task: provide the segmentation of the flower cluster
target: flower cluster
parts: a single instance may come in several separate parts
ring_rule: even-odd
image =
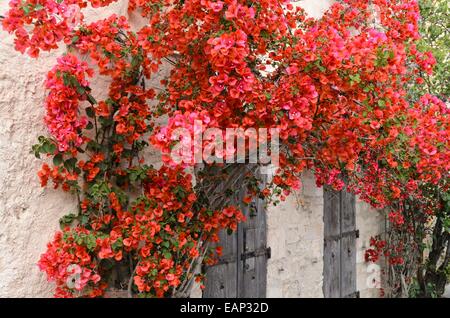
[[[52,242],[48,243],[47,248],[47,252],[41,256],[38,264],[40,269],[46,272],[47,276],[50,281],[55,281],[56,284],[55,297],[71,297],[75,296],[82,297],[96,297],[102,295],[107,285],[101,279],[99,272],[99,264],[98,260],[92,257],[92,252],[96,246],[96,237],[86,229],[81,227],[78,227],[72,230],[67,228],[62,232],[56,233]]]
[[[226,207],[221,211],[195,210],[194,205],[197,199],[192,187],[191,176],[184,173],[179,169],[164,168],[157,170],[148,168],[142,178],[144,193],[129,205],[129,209],[125,209],[123,202],[118,194],[112,191],[107,195],[111,213],[102,215],[89,214],[89,220],[85,221],[86,225],[77,225],[72,228],[66,227],[63,232],[58,232],[39,261],[39,268],[46,272],[49,279],[56,282],[57,288],[54,296],[60,297],[87,296],[94,297],[103,295],[108,284],[107,278],[108,268],[103,260],[114,261],[118,263],[131,258],[130,262],[135,265],[134,271],[130,274],[136,287],[136,292],[143,296],[152,295],[159,297],[168,296],[189,277],[197,275],[192,267],[192,260],[200,258],[204,262],[213,263],[215,259],[215,252],[208,249],[208,242],[218,242],[218,232],[223,229],[235,230],[238,222],[245,220],[240,210],[232,206]],[[89,210],[99,209],[94,202],[87,199],[83,202],[83,209],[85,213]]]
[[[384,240],[379,237],[372,237],[370,240],[370,248],[365,251],[365,258],[366,262],[378,262],[382,256],[387,258],[389,265],[394,266],[400,266],[404,264],[404,260],[403,256],[405,247],[403,243],[399,242],[395,246],[391,246]]]
[[[86,126],[88,122],[86,117],[79,117],[79,105],[81,101],[87,100],[89,83],[86,78],[87,76],[92,77],[94,71],[89,68],[85,62],[80,62],[76,56],[68,54],[58,59],[57,64],[47,75],[46,88],[50,91],[45,101],[47,113],[45,117],[45,122],[50,132],[56,139],[58,143],[58,149],[63,152],[79,146],[84,142],[81,132]]]
[[[372,237],[370,240],[370,248],[365,251],[365,261],[368,262],[377,262],[379,259],[380,255],[383,255],[383,252],[386,246],[386,241],[382,240],[378,237]]]

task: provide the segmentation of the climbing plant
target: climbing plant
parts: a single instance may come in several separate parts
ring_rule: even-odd
[[[82,10],[89,5],[99,10],[114,0],[10,0],[10,8],[2,22],[4,29],[14,35],[16,50],[34,57],[66,44],[67,50],[47,76],[44,120],[49,132],[33,148],[35,155],[46,160],[39,174],[43,187],[49,183],[73,194],[78,200],[78,209],[60,219],[62,230],[58,232],[39,261],[39,266],[56,285],[55,295],[61,297],[98,297],[113,287],[126,290],[130,297],[188,297],[194,280],[202,282],[201,263],[214,263],[221,250],[216,244],[219,230],[233,231],[244,218],[238,207],[259,196],[275,203],[301,187],[300,175],[306,169],[314,171],[318,185],[328,184],[339,190],[346,187],[377,208],[388,208],[393,227],[404,225],[405,205],[410,200],[421,203],[414,221],[425,223],[439,202],[432,197],[422,200],[425,188],[432,187],[448,194],[449,146],[449,109],[442,100],[428,93],[411,100],[410,86],[427,78],[436,62],[432,54],[422,50],[418,28],[419,7],[416,1],[358,0],[335,1],[320,19],[309,18],[294,2],[283,0],[222,0],[129,0],[128,10],[142,15],[146,22],[140,29],[130,26],[127,17],[114,15],[91,23],[85,21]],[[268,187],[263,186],[258,177],[263,163],[235,163],[236,149],[218,150],[215,137],[227,128],[244,129],[277,128],[279,133],[279,164]],[[200,163],[190,159],[180,163],[173,160],[172,150],[180,144],[194,152],[207,148],[217,161]],[[189,136],[215,127],[215,133],[194,146],[186,136],[177,133],[181,127]],[[162,153],[162,168],[151,166],[147,160],[149,144]],[[412,246],[396,246],[389,250],[390,263],[402,265],[401,253]],[[108,78],[107,92],[96,92],[94,81]],[[235,201],[235,194],[243,189],[247,192],[243,203]],[[171,72],[161,80],[159,69],[169,67]],[[370,255],[374,260],[379,250],[373,249]]]
[[[370,259],[372,255],[378,255],[377,250],[388,257],[390,263],[386,272],[386,279],[389,283],[385,293],[390,296],[399,297],[437,297],[443,295],[448,279],[450,256],[450,198],[448,192],[448,172],[438,184],[428,182],[420,184],[420,196],[409,196],[397,203],[401,208],[401,223],[388,229],[387,242],[379,238],[374,240],[371,248],[366,256]],[[449,51],[449,6],[447,1],[419,0],[421,17],[419,21],[419,29],[422,37],[417,44],[422,51],[430,51],[436,59],[436,63],[433,74],[422,73],[409,88],[409,99],[413,101],[419,99],[422,94],[434,94],[447,104],[449,93],[448,69]],[[394,253],[402,256],[395,256],[392,262],[391,250],[398,250]],[[395,169],[389,174],[396,173]]]

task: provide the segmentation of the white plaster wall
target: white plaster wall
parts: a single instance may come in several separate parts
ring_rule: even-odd
[[[360,298],[375,298],[380,297],[381,277],[381,267],[377,264],[369,264],[365,262],[364,256],[365,252],[370,246],[370,238],[379,234],[383,234],[385,231],[385,218],[383,213],[372,208],[367,204],[357,199],[356,206],[356,227],[360,232],[360,236],[356,243],[357,247],[357,253],[356,257],[357,267],[357,288],[360,292]]]
[[[302,176],[303,188],[298,192],[293,194],[285,202],[275,207],[270,205],[267,212],[268,232],[268,245],[272,250],[272,257],[268,260],[267,297],[296,297],[319,298],[323,297],[323,255],[324,235],[323,212],[323,190],[315,185],[314,177],[308,172]],[[356,229],[360,231],[360,236],[356,241],[356,267],[357,289],[360,293],[360,297],[365,298],[379,297],[379,291],[381,278],[380,273],[381,269],[378,265],[366,263],[364,259],[365,250],[369,247],[370,237],[384,232],[384,217],[380,212],[373,209],[367,204],[357,199],[356,204]]]
[[[272,250],[272,255],[268,262],[267,291],[267,297],[323,297],[322,287],[323,257],[323,239],[324,235],[323,214],[323,190],[315,186],[313,177],[307,172],[303,178],[303,186],[301,191],[288,197],[286,201],[275,207],[269,206],[267,211],[268,233],[268,245]]]
[[[293,6],[299,6],[303,8],[309,16],[310,16],[317,19],[321,17],[324,13],[330,6],[333,2],[335,0],[300,0],[298,1],[293,1],[291,2],[295,5]]]
[[[59,191],[41,188],[37,174],[42,162],[30,154],[31,146],[37,142],[37,136],[47,134],[43,124],[44,111],[43,102],[45,95],[43,85],[46,74],[55,63],[57,57],[63,53],[65,48],[49,53],[42,53],[40,59],[32,59],[15,51],[12,37],[1,29],[0,56],[0,297],[51,297],[53,293],[53,285],[46,282],[44,274],[40,272],[36,264],[47,243],[58,228],[58,221],[60,217],[74,210],[75,203],[72,197]],[[103,10],[88,10],[86,16],[91,20],[106,17],[113,13],[126,14],[126,0],[122,0]],[[8,8],[8,1],[0,0],[0,14],[4,14]]]

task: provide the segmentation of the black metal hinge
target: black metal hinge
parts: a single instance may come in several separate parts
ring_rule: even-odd
[[[360,298],[360,291],[356,291],[352,293],[345,296],[344,298]]]
[[[267,248],[263,248],[255,250],[250,252],[242,253],[240,258],[241,260],[245,260],[251,258],[262,256],[266,256],[267,260],[271,258],[271,249],[272,248],[268,247]],[[220,257],[218,261],[212,265],[202,265],[205,269],[212,266],[227,264],[237,262],[237,256],[235,255],[227,255],[229,256],[224,256]]]
[[[261,248],[250,252],[246,252],[241,254],[241,260],[245,260],[251,258],[257,257],[260,256],[266,256],[267,260],[271,258],[271,248],[269,247],[265,248]]]
[[[336,241],[342,239],[342,238],[354,235],[357,239],[358,238],[360,237],[360,233],[359,230],[352,230],[354,231],[350,231],[342,233],[338,235],[330,235],[325,237],[324,240],[327,241]]]
[[[232,256],[228,256],[220,257],[218,261],[212,265],[208,265],[205,267],[211,267],[211,266],[227,264],[236,262],[237,256],[235,255],[230,255]]]

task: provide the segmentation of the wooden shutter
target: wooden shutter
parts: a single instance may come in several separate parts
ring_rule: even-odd
[[[220,235],[220,244],[223,248],[223,255],[219,260],[218,264],[205,268],[206,278],[205,289],[203,292],[203,298],[243,298],[266,297],[267,273],[267,260],[270,256],[270,250],[267,246],[266,214],[264,200],[257,199],[248,205],[241,204],[242,211],[247,216],[247,221],[238,225],[238,230],[229,236],[224,230]],[[239,197],[239,203],[245,197],[243,192]]]
[[[324,187],[324,255],[323,288],[324,296],[328,298],[349,297],[360,297],[356,289],[356,240],[360,233],[356,230],[355,213],[355,196],[345,191],[336,192],[329,187]]]
[[[237,251],[238,242],[236,232],[229,236],[224,230],[220,234],[220,245],[223,249],[223,255],[217,264],[213,266],[206,267],[206,277],[205,288],[203,292],[203,298],[237,298],[237,277],[238,273],[237,260],[238,256]]]

